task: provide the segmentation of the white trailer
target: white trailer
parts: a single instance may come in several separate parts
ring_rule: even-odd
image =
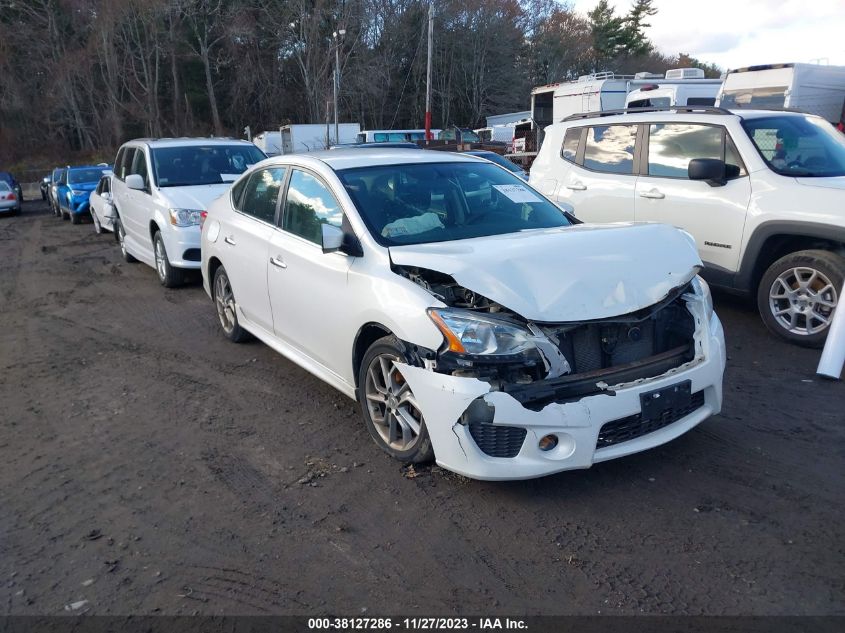
[[[754,66],[728,71],[716,105],[725,108],[781,109],[786,108],[818,115],[835,124],[839,121],[845,95],[845,66],[836,66],[801,63],[787,63]]]
[[[631,91],[626,97],[624,108],[688,106],[714,106],[721,86],[721,80],[688,80],[682,84],[662,85],[656,83],[647,85]]]
[[[281,154],[281,133],[277,131],[265,131],[255,136],[251,141],[268,156],[273,156]]]
[[[339,138],[335,138],[335,127],[333,123],[328,125],[322,124],[293,124],[282,126],[279,132],[281,139],[281,154],[292,154],[323,150],[334,145],[355,143],[360,127],[359,123],[342,123],[338,125]]]

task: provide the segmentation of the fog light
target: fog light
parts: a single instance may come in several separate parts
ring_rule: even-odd
[[[540,450],[545,451],[549,451],[555,448],[558,443],[558,439],[556,435],[551,434],[545,436],[541,438],[539,442],[539,446]]]

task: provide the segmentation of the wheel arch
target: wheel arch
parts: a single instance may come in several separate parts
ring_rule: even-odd
[[[354,382],[356,394],[356,399],[358,394],[360,366],[367,351],[372,344],[379,339],[388,336],[394,335],[392,331],[387,327],[377,322],[368,322],[359,329],[354,339],[352,353],[352,365]]]
[[[211,297],[214,298],[214,275],[219,268],[223,266],[222,262],[215,256],[211,256],[208,261],[206,269],[207,271],[207,279]]]
[[[813,249],[826,250],[845,255],[845,228],[822,224],[788,221],[763,223],[754,232],[748,242],[735,283],[737,289],[754,294],[762,277],[771,264],[789,253]]]

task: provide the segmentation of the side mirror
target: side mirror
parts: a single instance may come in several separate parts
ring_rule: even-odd
[[[344,233],[342,229],[330,224],[324,223],[321,225],[322,235],[322,247],[323,253],[328,253],[340,250],[344,241]]]
[[[109,202],[111,201],[111,193],[109,192],[103,192],[100,194],[103,199]]]
[[[42,182],[45,184],[49,184],[50,180],[48,177],[46,177],[42,179]]]
[[[726,176],[726,167],[724,162],[719,159],[710,159],[700,158],[690,160],[688,167],[688,178],[691,180],[701,180],[705,181],[712,187],[725,185],[727,181]]]
[[[126,181],[126,186],[130,189],[144,191],[146,188],[143,178],[137,174],[131,174],[126,176],[125,183]]]

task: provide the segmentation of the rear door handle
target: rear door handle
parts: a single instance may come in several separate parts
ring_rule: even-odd
[[[230,236],[228,236],[224,238],[224,242],[230,245],[233,245],[233,247],[236,243],[236,241]]]
[[[664,199],[666,195],[656,189],[653,189],[649,191],[644,191],[640,193],[640,197],[651,199]]]
[[[580,182],[573,182],[571,183],[566,185],[566,188],[579,191],[587,189],[586,185]]]
[[[287,268],[287,264],[280,258],[282,257],[271,257],[270,259],[270,263],[274,266],[284,269]]]

